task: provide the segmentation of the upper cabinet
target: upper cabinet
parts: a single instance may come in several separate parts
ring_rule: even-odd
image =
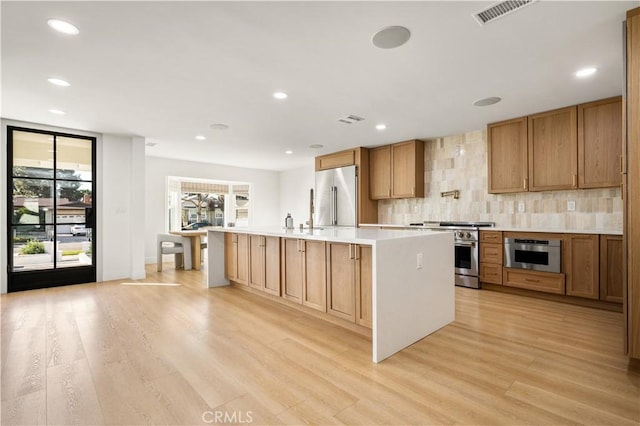
[[[424,197],[424,142],[419,140],[408,141],[376,148],[370,150],[371,169],[370,180],[370,199],[407,198],[415,198]]]
[[[370,198],[375,200],[391,198],[391,146],[389,145],[370,149],[370,167],[372,172],[370,175]]]
[[[578,183],[580,188],[592,188],[613,187],[621,185],[620,156],[622,152],[622,97],[615,97],[578,106]]]
[[[488,148],[488,193],[561,190],[584,188],[616,187],[620,185],[619,163],[620,159],[622,132],[621,116],[622,112],[621,98],[617,97],[564,108],[491,124],[487,126]]]
[[[577,110],[575,106],[528,116],[528,157],[529,191],[565,190],[577,188]]]
[[[341,167],[348,166],[356,164],[356,149],[347,150],[325,155],[316,157],[315,161],[316,165],[316,171],[324,170]]]
[[[487,133],[488,141],[488,185],[490,193],[499,193],[527,191],[527,117],[522,117],[488,125]]]

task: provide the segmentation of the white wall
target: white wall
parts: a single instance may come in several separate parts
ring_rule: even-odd
[[[281,171],[279,174],[280,185],[279,183],[280,197],[279,221],[284,227],[284,219],[287,213],[291,213],[296,227],[301,223],[305,223],[309,217],[309,190],[315,187],[315,168],[313,163],[307,166],[289,170]]]
[[[97,252],[98,257],[97,274],[99,282],[124,278],[140,279],[145,277],[144,264],[144,233],[143,224],[145,220],[145,188],[144,173],[145,167],[144,138],[104,134],[98,148],[98,193],[96,199],[97,208],[101,214],[97,217],[98,239],[99,248]]]
[[[144,138],[107,135],[73,129],[56,127],[39,124],[2,119],[0,161],[0,174],[3,184],[0,192],[0,224],[6,224],[6,164],[6,138],[8,125],[95,137],[97,141],[97,168],[96,172],[97,184],[97,192],[95,196],[95,209],[97,224],[96,249],[97,282],[123,278],[144,278],[144,232],[140,223],[144,221],[144,203],[140,202],[144,197]],[[0,237],[0,293],[7,293],[7,240],[8,236],[6,226],[2,226]]]
[[[146,160],[145,179],[145,202],[146,214],[144,222],[145,230],[145,253],[146,263],[156,263],[156,234],[165,232],[166,217],[168,213],[167,200],[167,176],[206,179],[247,182],[252,185],[250,226],[271,226],[280,223],[279,212],[280,201],[279,180],[279,173],[274,171],[252,169],[205,163],[167,159],[147,156]]]

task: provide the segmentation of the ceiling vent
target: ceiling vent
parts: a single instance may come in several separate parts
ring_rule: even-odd
[[[358,116],[352,115],[348,115],[348,116],[338,119],[338,121],[347,124],[351,124],[359,122],[364,120],[364,118]]]
[[[505,16],[518,10],[535,2],[537,0],[507,0],[509,1],[504,1],[484,9],[472,15],[477,22],[482,26],[499,18]]]
[[[157,143],[153,142],[147,142],[146,141],[145,146],[149,147],[153,147],[157,145]]]

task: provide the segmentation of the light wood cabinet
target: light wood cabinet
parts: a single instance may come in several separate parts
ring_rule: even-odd
[[[249,259],[249,285],[253,288],[276,296],[280,296],[280,241],[278,237],[270,237],[258,235],[251,235],[249,238],[250,254]]]
[[[419,140],[408,141],[371,149],[370,154],[371,164],[370,187],[370,199],[405,198],[411,198],[424,197],[424,142]]]
[[[326,312],[326,271],[325,242],[319,241],[283,238],[281,246],[282,270],[282,297],[320,311]]]
[[[303,257],[303,274],[304,276],[303,283],[302,304],[311,308],[324,312],[326,312],[326,290],[327,286],[325,249],[326,243],[322,241],[304,240],[300,240],[300,244]]]
[[[527,128],[527,116],[487,125],[488,172],[488,193],[507,193],[527,191],[528,167],[527,141],[528,137]]]
[[[623,186],[622,190],[624,206],[623,211],[623,248],[624,252],[623,273],[623,296],[625,351],[630,357],[640,359],[640,261],[640,213],[640,156],[640,7],[627,11],[626,32],[626,96],[625,111],[623,115],[626,131],[623,141]]]
[[[419,198],[424,197],[424,142],[419,140],[414,140],[391,145],[391,198]]]
[[[577,117],[577,109],[574,105],[569,107],[528,116],[528,159],[529,191],[540,191],[573,189],[577,188]]]
[[[342,151],[321,156],[316,157],[315,161],[316,167],[316,171],[342,167],[356,164],[356,149],[350,149],[348,150]]]
[[[229,233],[225,233],[225,274],[228,280],[244,285],[249,285],[248,275],[249,277],[249,265],[248,261],[249,257],[249,240],[247,234]]]
[[[564,271],[566,275],[566,295],[595,299],[599,299],[599,267],[600,263],[599,252],[599,235],[585,234],[565,234],[563,246]]]
[[[600,235],[600,300],[618,303],[622,303],[623,299],[623,282],[622,269],[623,257],[622,236],[618,235]]]
[[[622,151],[622,97],[617,97],[578,105],[578,187],[583,188],[619,187],[621,182],[620,167],[620,158]]]
[[[507,286],[520,288],[557,294],[565,294],[565,275],[562,273],[552,273],[510,268],[503,268],[503,285]]]
[[[327,312],[335,316],[370,328],[372,320],[372,254],[371,247],[342,243],[327,243]]]
[[[370,198],[375,200],[391,198],[391,146],[388,145],[375,148],[369,150],[370,166],[372,172],[370,176]]]
[[[365,327],[372,328],[373,311],[372,288],[372,284],[373,278],[372,273],[373,269],[372,260],[372,246],[359,245],[355,250],[359,250],[358,260],[359,265],[356,265],[356,323]]]
[[[285,299],[302,304],[302,289],[304,276],[303,267],[303,258],[301,254],[300,242],[301,240],[289,238],[283,238],[281,241],[281,288],[282,286],[281,295]]]
[[[481,230],[479,238],[480,250],[479,258],[480,278],[480,282],[502,285],[503,281],[502,264],[503,266],[503,237],[501,231],[485,231]]]

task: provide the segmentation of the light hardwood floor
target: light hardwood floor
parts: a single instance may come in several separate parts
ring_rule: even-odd
[[[622,355],[622,314],[493,292],[456,288],[456,322],[377,365],[370,362],[370,341],[360,335],[236,288],[205,289],[205,271],[175,271],[169,267],[157,274],[151,264],[145,283],[181,283],[177,286],[121,285],[119,281],[1,295],[1,398],[1,424],[210,424],[249,422],[256,424],[549,424],[638,425],[640,421],[640,371]]]

